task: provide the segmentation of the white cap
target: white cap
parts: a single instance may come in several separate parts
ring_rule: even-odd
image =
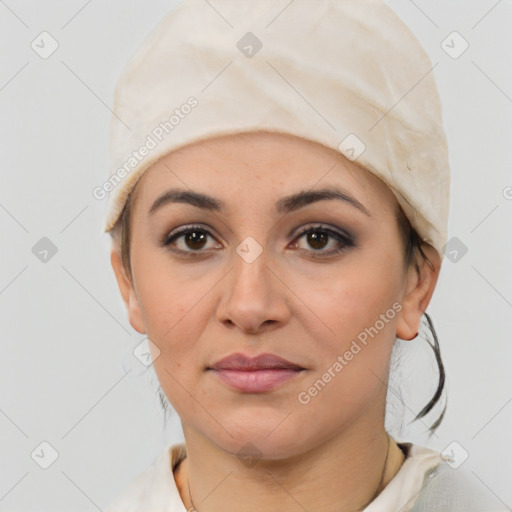
[[[443,127],[441,107],[431,62],[418,40],[391,8],[379,0],[296,0],[283,10],[274,0],[217,0],[214,6],[202,0],[184,0],[168,13],[146,39],[123,71],[116,87],[110,141],[111,173],[102,190],[110,192],[104,230],[110,231],[119,217],[129,194],[144,171],[161,157],[178,148],[199,140],[230,133],[263,130],[282,132],[312,140],[339,151],[381,179],[389,186],[422,239],[435,247],[443,258],[447,234],[450,178],[447,142]]]

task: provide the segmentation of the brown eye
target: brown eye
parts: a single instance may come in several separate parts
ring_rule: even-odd
[[[209,231],[199,226],[186,226],[169,234],[162,242],[162,246],[168,246],[171,250],[183,253],[206,252],[203,249],[207,248],[208,238],[213,238],[209,232]]]
[[[205,244],[207,237],[203,231],[194,231],[189,232],[185,234],[183,239],[186,246],[190,248],[195,250],[202,249]]]
[[[307,239],[309,245],[315,249],[323,249],[326,245],[328,243],[329,235],[325,233],[316,231],[318,232],[311,232],[307,233],[306,239]]]
[[[303,229],[299,234],[296,240],[304,239],[308,246],[305,250],[314,253],[318,253],[318,256],[329,256],[340,252],[351,247],[355,247],[355,242],[351,236],[320,225]],[[331,240],[335,241],[334,248],[323,250],[328,247]],[[298,242],[294,242],[294,247],[298,247]]]

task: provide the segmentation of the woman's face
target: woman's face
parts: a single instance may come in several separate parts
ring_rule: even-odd
[[[276,459],[304,452],[349,428],[382,429],[389,361],[396,334],[403,339],[414,335],[436,281],[419,291],[415,274],[404,267],[404,249],[396,219],[396,200],[389,188],[371,174],[333,150],[296,137],[259,132],[243,136],[235,135],[200,142],[170,154],[146,171],[137,186],[131,209],[131,263],[133,284],[122,284],[120,257],[114,250],[112,261],[128,308],[131,325],[159,347],[153,363],[163,391],[181,418],[184,431],[198,435],[232,454],[250,441],[264,457]],[[206,369],[232,352],[253,356],[266,352],[277,355],[303,368],[271,389],[243,391],[226,383],[217,371]],[[208,196],[208,201],[161,199],[171,190]],[[325,199],[327,189],[346,199]],[[175,231],[189,226],[188,232],[174,237]],[[311,228],[311,233],[301,234],[302,230]]]

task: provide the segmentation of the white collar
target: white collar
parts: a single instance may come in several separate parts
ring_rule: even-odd
[[[174,477],[173,469],[186,457],[186,443],[175,443],[167,446],[164,451],[147,470],[138,475],[112,505],[105,512],[148,512],[188,512],[181,499]],[[380,494],[362,512],[389,512],[393,510],[408,512],[412,509],[415,500],[422,488],[426,474],[437,467],[442,460],[440,454],[428,448],[410,443],[398,443],[405,455],[405,460],[397,473]]]

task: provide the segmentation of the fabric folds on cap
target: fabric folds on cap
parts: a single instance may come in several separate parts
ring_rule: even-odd
[[[265,130],[290,134],[312,140],[334,149],[374,174],[390,187],[407,216],[422,238],[436,248],[442,257],[447,235],[450,179],[447,142],[443,127],[441,105],[434,77],[434,67],[417,39],[389,6],[378,0],[297,0],[286,7],[275,0],[217,0],[214,7],[203,0],[184,0],[168,13],[150,34],[126,66],[116,86],[110,136],[110,177],[100,188],[109,194],[104,231],[111,230],[121,213],[130,192],[145,170],[163,156],[180,147],[208,138],[232,133]]]

